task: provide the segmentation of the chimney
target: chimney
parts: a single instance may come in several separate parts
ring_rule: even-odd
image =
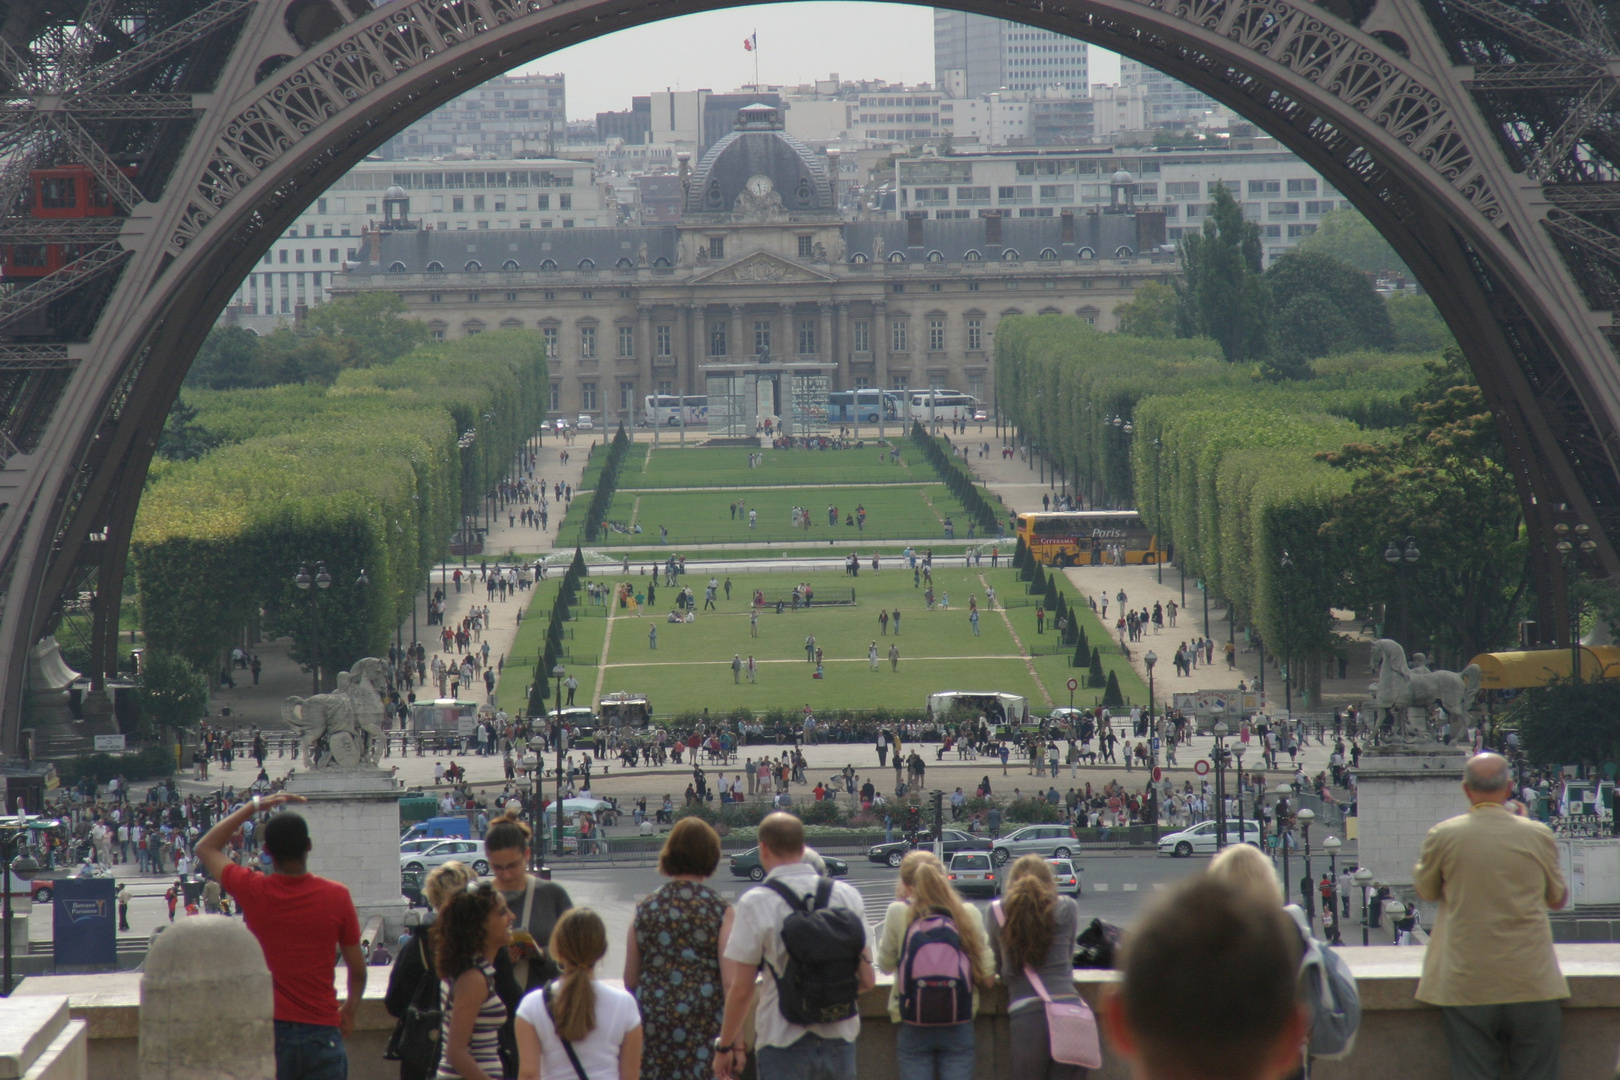
[[[985,223],[985,241],[988,246],[999,246],[1002,242],[1002,214],[998,211],[987,214],[984,219]]]
[[[920,247],[924,245],[923,224],[926,212],[914,212],[907,215],[907,247]]]
[[[1061,229],[1060,242],[1066,244],[1073,244],[1076,238],[1074,212],[1067,209],[1061,212]]]
[[[366,232],[369,264],[373,266],[380,266],[381,261],[380,248],[380,230],[368,229]]]

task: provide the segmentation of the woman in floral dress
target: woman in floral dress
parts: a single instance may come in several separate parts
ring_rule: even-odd
[[[645,1034],[641,1080],[712,1080],[712,1045],[720,1030],[731,964],[721,960],[735,911],[705,883],[719,865],[720,841],[714,829],[697,817],[686,817],[675,823],[660,855],[659,872],[671,880],[639,903],[628,937],[624,985],[637,996]]]

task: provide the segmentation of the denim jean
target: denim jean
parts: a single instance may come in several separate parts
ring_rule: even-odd
[[[903,1022],[898,1026],[897,1049],[899,1080],[972,1080],[975,1062],[975,1036],[973,1022],[969,1022],[940,1026],[923,1026]]]
[[[759,1048],[757,1054],[757,1070],[760,1080],[856,1080],[855,1044],[851,1041],[826,1039],[813,1033],[808,1033],[789,1047],[764,1046]]]
[[[338,1027],[277,1020],[274,1024],[276,1065],[276,1080],[348,1080],[348,1063],[344,1041]]]

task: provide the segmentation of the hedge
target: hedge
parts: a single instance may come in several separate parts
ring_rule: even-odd
[[[237,440],[194,461],[158,463],[141,504],[132,545],[148,647],[180,654],[211,674],[219,670],[224,652],[262,609],[267,634],[291,636],[293,657],[307,666],[312,660],[313,604],[319,603],[321,655],[329,674],[384,649],[394,627],[410,610],[429,568],[445,557],[449,538],[464,515],[474,515],[521,445],[543,422],[548,381],[543,339],[533,332],[501,331],[420,348],[389,365],[345,372],[334,385],[317,393],[304,386],[198,394],[197,407],[202,426],[217,425]],[[333,583],[314,600],[292,579],[306,562],[312,575],[317,561],[325,561]]]
[[[910,438],[933,468],[941,481],[962,505],[973,520],[986,535],[995,534],[1005,519],[1005,508],[998,496],[992,502],[965,467],[947,448],[952,445],[948,439],[930,436],[920,421],[914,421]]]

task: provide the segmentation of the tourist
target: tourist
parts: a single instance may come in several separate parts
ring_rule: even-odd
[[[974,1017],[978,1010],[980,989],[994,986],[995,960],[988,943],[983,917],[978,908],[965,904],[947,880],[943,867],[931,851],[913,850],[902,860],[895,901],[889,905],[879,936],[876,961],[879,970],[895,976],[889,996],[889,1017],[896,1026],[899,1080],[972,1080],[975,1056]],[[925,941],[949,944],[954,936],[969,981],[971,1007],[953,1023],[934,1016],[921,1023],[903,1008],[902,997],[915,954]],[[921,1008],[914,998],[903,1003],[909,1011]],[[923,927],[915,927],[919,920],[928,920]]]
[[[1135,1080],[1279,1080],[1298,1071],[1306,1025],[1297,987],[1300,953],[1298,931],[1270,895],[1205,874],[1188,880],[1152,904],[1127,937],[1120,988],[1102,999],[1110,1045],[1129,1060]],[[1221,994],[1210,995],[1210,986],[1220,986]]]
[[[1467,761],[1462,787],[1471,809],[1429,829],[1412,875],[1419,897],[1439,905],[1416,994],[1417,1000],[1441,1007],[1453,1080],[1494,1079],[1509,1056],[1514,1077],[1524,1080],[1552,1080],[1558,1076],[1563,1000],[1571,995],[1555,954],[1547,911],[1561,909],[1568,899],[1554,836],[1548,827],[1527,817],[1523,804],[1513,799],[1512,771],[1505,757],[1482,752]]]
[[[728,989],[713,1073],[720,1080],[742,1076],[747,1054],[741,1038],[745,1016],[754,1007],[756,1064],[759,1080],[785,1080],[812,1075],[820,1080],[854,1080],[856,1073],[855,1041],[861,1025],[853,996],[848,1003],[848,1018],[827,1023],[799,1024],[786,1019],[780,1007],[777,983],[787,968],[788,956],[781,932],[782,922],[793,909],[784,894],[795,896],[799,904],[815,903],[847,912],[838,924],[864,944],[858,954],[851,954],[850,990],[858,994],[876,985],[869,948],[865,948],[865,916],[862,895],[848,883],[820,877],[804,860],[804,825],[798,818],[778,811],[767,816],[757,830],[760,860],[767,873],[764,886],[744,893],[737,902],[734,924],[723,957],[739,965],[744,977],[734,979]],[[756,1007],[756,984],[749,974],[764,965],[768,976],[759,982]]]
[[[659,858],[659,872],[670,880],[638,904],[628,938],[623,983],[637,997],[646,1036],[640,1072],[643,1080],[704,1080],[712,1076],[713,1040],[719,1033],[731,964],[720,960],[731,931],[735,910],[706,883],[718,867],[721,851],[719,834],[700,818],[690,817],[678,821],[669,833]]]
[[[994,901],[986,924],[999,975],[1007,987],[1010,1053],[1008,1075],[1023,1080],[1082,1080],[1085,1068],[1052,1061],[1046,1009],[1031,979],[1039,978],[1050,999],[1073,1001],[1078,997],[1073,981],[1074,946],[1079,930],[1079,910],[1073,898],[1058,896],[1051,866],[1041,856],[1027,855],[1016,860],[1009,874],[1003,900]]]
[[[518,801],[509,801],[503,813],[492,820],[484,837],[485,856],[496,884],[516,919],[510,946],[497,957],[496,974],[498,988],[510,1014],[525,995],[555,976],[557,970],[544,945],[561,915],[574,905],[564,887],[529,874],[531,828],[517,819]],[[502,1033],[502,1044],[509,1057],[514,1056],[510,1017]]]
[[[589,1078],[631,1080],[641,1075],[644,1034],[636,1001],[627,991],[594,978],[594,969],[608,950],[605,928],[600,917],[588,908],[569,910],[557,924],[548,943],[562,965],[562,978],[527,996],[518,1011],[516,1030],[520,1063],[517,1074],[520,1080],[585,1080]]]
[[[443,997],[430,943],[430,932],[439,911],[452,895],[476,879],[472,869],[460,861],[452,861],[430,870],[422,886],[422,893],[430,909],[408,942],[402,940],[399,955],[392,968],[384,1002],[388,1014],[405,1021],[407,1008],[414,1003],[421,1007],[425,998],[431,998],[431,1009],[440,1009]],[[400,1080],[427,1080],[437,1072],[437,1066],[411,1061],[403,1055],[400,1060]],[[431,994],[423,995],[424,984],[432,987]]]
[[[277,1080],[303,1080],[307,1077],[343,1076],[347,1070],[347,1055],[342,1033],[351,1029],[365,989],[368,974],[359,943],[360,929],[352,898],[344,885],[307,872],[307,857],[311,847],[307,821],[289,810],[272,816],[262,829],[263,847],[269,855],[274,873],[258,873],[235,863],[226,850],[243,824],[257,813],[308,800],[286,792],[254,798],[226,817],[195,843],[196,854],[206,869],[236,900],[248,926],[263,948],[274,991],[274,1028]],[[347,970],[347,999],[339,1008],[333,980],[333,957],[340,952]]]
[[[499,1080],[504,1074],[499,1045],[501,1028],[509,1021],[508,1008],[498,992],[494,960],[512,940],[513,914],[493,881],[482,881],[453,892],[441,909],[432,936],[435,943],[435,969],[441,980],[441,991],[444,1004],[443,1055],[438,1074],[439,1080]]]

